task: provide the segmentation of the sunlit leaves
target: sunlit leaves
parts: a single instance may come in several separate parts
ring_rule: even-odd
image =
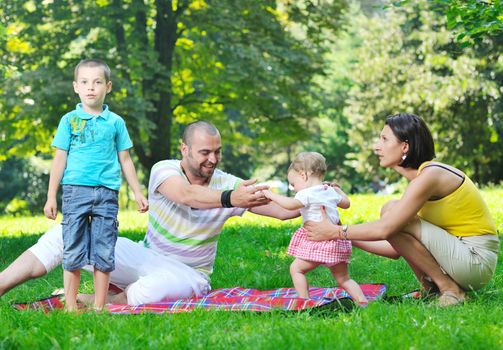
[[[1,57],[5,76],[11,79],[0,88],[5,90],[5,96],[0,103],[7,115],[16,117],[23,146],[13,145],[9,135],[0,144],[0,150],[44,152],[38,145],[48,145],[59,118],[78,102],[71,88],[72,69],[81,58],[96,57],[106,60],[112,69],[113,91],[107,98],[110,107],[126,119],[140,163],[148,170],[155,161],[176,153],[180,131],[187,122],[202,118],[210,120],[223,130],[223,136],[236,154],[251,150],[237,149],[255,139],[257,147],[265,147],[267,141],[276,141],[281,148],[308,135],[304,126],[317,111],[309,104],[313,76],[323,73],[323,63],[320,58],[321,47],[316,43],[323,42],[324,30],[334,30],[330,27],[320,28],[329,22],[319,14],[331,14],[330,23],[336,23],[343,1],[323,1],[317,6],[306,7],[309,2],[296,3],[284,2],[279,6],[270,1],[220,1],[182,0],[174,1],[112,0],[66,2],[5,0],[0,5],[0,13],[9,13],[2,26],[15,23],[18,33],[9,38],[8,52]],[[301,40],[285,28],[298,20],[297,32],[307,32]],[[42,120],[41,127],[30,131],[30,120]],[[296,18],[287,15],[300,5]],[[30,92],[20,93],[22,86],[30,86]],[[41,130],[51,130],[47,136]]]
[[[460,43],[462,47],[470,46],[474,41],[479,40],[485,36],[500,35],[503,33],[503,2],[500,0],[491,0],[487,1],[477,0],[429,0],[429,3],[433,5],[432,8],[444,12],[447,20],[445,25],[449,30],[453,30],[455,35],[456,41]],[[410,6],[414,3],[409,0],[402,0],[400,1],[392,1],[393,5],[406,7]]]
[[[376,158],[372,155],[373,141],[381,128],[385,117],[398,112],[414,113],[423,117],[431,128],[437,143],[437,155],[439,159],[461,167],[478,182],[497,181],[501,178],[496,169],[501,166],[502,149],[496,147],[493,141],[503,135],[501,124],[503,119],[500,98],[501,78],[503,71],[497,62],[501,52],[501,38],[487,39],[476,46],[462,50],[452,43],[452,34],[445,30],[445,17],[431,9],[428,1],[416,1],[414,6],[390,7],[383,17],[366,18],[361,17],[356,20],[362,44],[356,51],[358,62],[355,66],[354,85],[350,93],[345,114],[354,124],[349,138],[355,150],[354,157],[357,161],[351,163],[361,171],[372,175],[377,169]]]
[[[189,6],[189,9],[194,10],[200,10],[205,8],[209,6],[208,5],[204,0],[194,0],[196,1],[192,1]]]

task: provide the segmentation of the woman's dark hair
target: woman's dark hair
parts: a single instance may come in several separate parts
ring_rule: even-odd
[[[422,119],[416,115],[400,113],[388,117],[385,122],[391,129],[396,137],[401,141],[409,143],[409,149],[406,155],[406,159],[399,165],[405,168],[409,168],[418,169],[423,162],[432,160],[435,156],[434,145],[433,139],[430,130]]]

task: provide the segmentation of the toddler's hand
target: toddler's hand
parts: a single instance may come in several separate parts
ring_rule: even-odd
[[[266,185],[256,185],[258,186],[253,185],[249,185],[245,187],[246,189],[252,191],[260,200],[260,197],[264,198],[268,198],[263,194],[264,190],[259,189],[262,188],[266,188],[263,186],[268,186]]]
[[[272,193],[271,191],[267,189],[268,190],[263,190],[261,191],[264,196],[269,199],[271,199]]]
[[[149,205],[147,199],[141,194],[135,195],[135,196],[138,206],[138,210],[140,213],[144,213],[149,210]]]
[[[52,220],[55,220],[57,216],[57,203],[56,199],[52,199],[52,198],[47,200],[45,205],[44,208],[44,213],[46,217]]]

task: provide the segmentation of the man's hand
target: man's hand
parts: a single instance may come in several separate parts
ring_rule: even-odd
[[[55,220],[57,216],[57,202],[55,198],[49,198],[46,203],[44,207],[44,213],[46,217],[50,219]]]
[[[231,204],[235,207],[250,208],[270,203],[270,200],[264,196],[263,190],[269,189],[269,186],[265,185],[254,185],[257,180],[255,179],[250,179],[242,182],[238,188],[231,193],[231,199],[230,197]]]

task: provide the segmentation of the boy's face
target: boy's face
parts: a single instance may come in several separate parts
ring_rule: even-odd
[[[88,67],[84,66],[79,68],[77,76],[77,81],[73,82],[74,91],[78,94],[82,103],[84,110],[87,112],[101,113],[106,94],[110,92],[112,87],[112,82],[106,80],[104,71],[102,67]]]

